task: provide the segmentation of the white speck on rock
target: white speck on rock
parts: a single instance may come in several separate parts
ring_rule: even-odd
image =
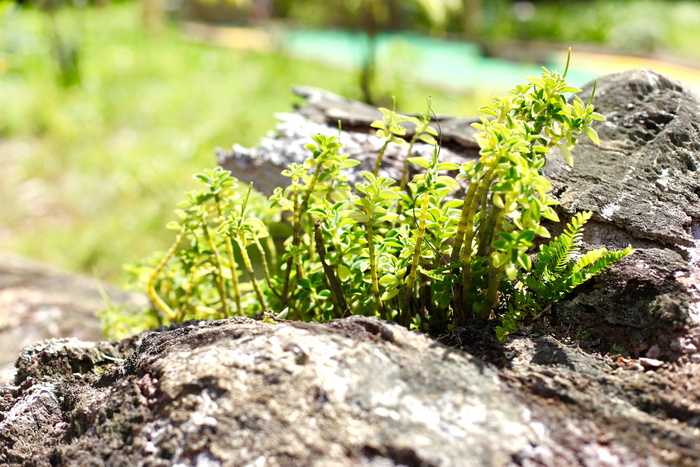
[[[669,176],[669,170],[668,168],[663,168],[659,177],[656,181],[656,183],[664,188],[667,188],[669,181],[670,177]]]
[[[616,212],[622,207],[618,205],[613,203],[614,204],[608,204],[603,207],[600,212],[600,214],[604,219],[608,220],[612,220],[612,215]]]

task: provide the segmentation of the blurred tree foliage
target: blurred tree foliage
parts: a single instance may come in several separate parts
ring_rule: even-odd
[[[276,17],[287,18],[306,27],[334,27],[361,30],[409,30],[469,39],[480,43],[486,52],[493,51],[495,43],[514,40],[545,40],[564,44],[579,43],[599,44],[627,52],[646,53],[679,46],[678,42],[688,38],[686,32],[695,38],[691,30],[696,29],[700,7],[697,1],[681,0],[492,0],[488,1],[478,0],[237,0],[252,3],[262,1],[269,5],[271,14]],[[211,1],[234,1],[230,0],[206,0]]]

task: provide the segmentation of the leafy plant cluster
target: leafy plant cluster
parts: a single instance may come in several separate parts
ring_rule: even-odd
[[[565,82],[565,74],[543,69],[542,77],[533,77],[483,108],[477,141],[481,149],[479,159],[460,165],[440,161],[436,132],[428,117],[406,117],[382,108],[383,118],[372,125],[385,142],[379,152],[373,172],[363,172],[363,181],[352,185],[344,171],[358,163],[342,153],[338,137],[318,134],[306,147],[310,154],[303,164],[291,164],[283,172],[290,184],[276,189],[267,203],[260,201],[256,209],[249,208],[250,190],[241,198],[234,189],[238,182],[220,167],[195,175],[204,188],[190,193],[177,211],[179,220],[169,226],[178,231],[174,244],[151,272],[141,277],[155,306],[168,320],[252,314],[324,321],[353,314],[373,315],[424,330],[430,321],[459,326],[483,322],[500,312],[503,316],[499,339],[512,332],[524,315],[537,313],[633,250],[595,250],[577,258],[582,229],[591,213],[577,214],[562,235],[541,248],[534,262],[529,253],[537,237],[550,237],[541,220],[558,221],[549,181],[541,173],[551,148],[558,146],[567,162],[573,166],[572,149],[583,132],[597,144],[599,139],[590,124],[604,118],[576,96],[569,102],[567,94],[581,91]],[[380,174],[383,153],[390,143],[406,146],[406,164],[399,182]],[[289,234],[282,244],[276,245],[268,229],[280,215],[289,222]],[[413,157],[413,146],[418,141],[435,146],[431,157]],[[422,171],[408,181],[408,164],[416,165]],[[407,128],[414,129],[407,139]]]

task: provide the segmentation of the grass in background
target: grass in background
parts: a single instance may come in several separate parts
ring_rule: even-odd
[[[295,100],[290,91],[292,84],[316,85],[350,97],[358,97],[357,76],[277,55],[230,50],[186,42],[175,27],[153,37],[141,30],[139,4],[124,4],[105,8],[62,12],[60,19],[81,42],[82,86],[66,89],[58,87],[48,45],[46,16],[31,10],[14,11],[0,23],[0,161],[3,176],[0,185],[0,250],[10,250],[70,270],[97,274],[105,280],[122,281],[122,264],[134,261],[170,244],[172,233],[162,227],[173,218],[172,208],[182,197],[182,192],[193,188],[192,174],[215,164],[214,147],[229,147],[235,142],[250,147],[275,126],[274,113],[290,111]],[[433,95],[433,108],[441,114],[473,114],[477,105],[470,99],[417,87],[415,80],[397,76],[383,77],[384,86],[395,86],[402,112],[424,112],[426,96]]]

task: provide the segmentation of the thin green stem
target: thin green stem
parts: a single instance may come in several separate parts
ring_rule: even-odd
[[[404,161],[400,183],[400,189],[405,191],[407,183],[407,177],[409,162],[409,158],[411,157],[413,148],[416,140],[419,134],[418,131],[415,136],[411,139],[407,153]]]
[[[257,237],[255,237],[254,240],[260,255],[265,277],[265,280],[268,287],[279,299],[282,296],[277,292],[273,286],[271,278],[270,269],[269,271],[267,256],[265,250]]]
[[[391,141],[391,138],[388,138],[383,145],[380,150],[379,154],[378,154],[374,169],[373,174],[376,177],[378,174],[379,168],[381,167],[381,163],[385,152],[388,146]]]
[[[194,266],[192,266],[190,273],[188,277],[188,285],[182,306],[180,307],[180,311],[178,314],[178,320],[183,320],[187,309],[189,306],[189,302],[191,298],[194,287],[195,275],[197,268]]]
[[[263,295],[255,276],[254,270],[247,251],[244,241],[238,238],[237,237],[236,241],[241,253],[242,258],[246,269],[249,275],[251,282],[259,303],[264,311],[268,310]]]
[[[498,294],[504,273],[503,266],[494,267],[493,260],[489,257],[492,249],[491,244],[494,238],[502,229],[502,225],[505,215],[505,209],[498,209],[492,231],[487,253],[489,260],[489,269],[487,274],[488,280],[488,286],[485,305],[477,316],[477,321],[483,321],[487,319],[492,309],[496,308],[498,304]]]
[[[294,239],[298,236],[297,232],[300,228],[299,211],[297,207],[299,202],[298,197],[298,185],[293,181],[293,204],[292,208],[293,240],[294,245]],[[284,304],[289,300],[289,290],[292,266],[294,262],[293,257],[288,257],[286,264],[285,276],[282,295]]]
[[[233,296],[236,306],[237,314],[242,317],[244,314],[241,302],[241,297],[235,259],[232,242],[229,236],[224,236],[226,253],[229,263],[229,268],[231,276]],[[223,222],[223,211],[221,205],[221,201],[217,193],[214,198],[217,209],[218,218]]]
[[[232,283],[233,295],[237,309],[237,313],[239,316],[243,316],[244,312],[241,301],[241,296],[235,258],[233,251],[233,246],[229,236],[225,236],[226,248],[227,254],[228,256],[230,273],[232,278]]]
[[[416,235],[416,240],[411,265],[408,276],[406,280],[406,287],[404,291],[403,304],[401,312],[401,317],[403,324],[407,326],[410,321],[410,314],[411,302],[413,295],[413,291],[420,259],[422,243],[424,238],[429,201],[429,191],[426,189],[422,199],[423,205],[422,205],[420,221]]]
[[[464,241],[466,229],[470,218],[473,215],[472,204],[478,185],[476,181],[472,180],[467,190],[461,212],[457,230],[455,237],[450,259],[450,263],[457,263],[460,259],[462,247]]]
[[[214,260],[217,271],[217,278],[216,283],[221,302],[221,310],[222,314],[225,318],[229,318],[230,316],[227,300],[227,296],[225,288],[223,269],[224,269],[219,252],[215,245],[207,224],[203,216],[201,219],[203,232],[210,249],[214,256]]]
[[[168,262],[175,254],[182,243],[186,229],[182,227],[177,236],[174,242],[149,277],[147,289],[149,297],[157,308],[163,312],[171,321],[176,321],[177,313],[171,309],[164,300],[160,297],[155,289],[155,282],[158,276]]]
[[[382,305],[379,288],[377,272],[377,266],[374,242],[374,236],[372,224],[369,221],[366,225],[366,237],[368,245],[372,291],[376,303],[382,319],[387,319],[386,313]]]
[[[340,309],[338,315],[341,316],[348,310],[341,284],[336,275],[334,269],[329,266],[326,261],[326,251],[322,236],[321,223],[316,221],[315,228],[315,239],[316,247],[322,267],[323,267],[325,275],[328,280],[331,290],[336,300],[337,305]]]
[[[325,159],[323,156],[319,156],[312,179],[307,188],[301,203],[297,203],[298,197],[298,191],[295,184],[294,195],[293,228],[292,249],[296,250],[300,247],[302,230],[301,221],[302,214],[306,211],[314,189],[322,169],[322,165]],[[289,287],[292,264],[296,264],[297,274],[297,278],[303,277],[303,270],[299,262],[290,257],[287,261],[287,266],[283,290],[283,296],[285,301],[288,299]]]

